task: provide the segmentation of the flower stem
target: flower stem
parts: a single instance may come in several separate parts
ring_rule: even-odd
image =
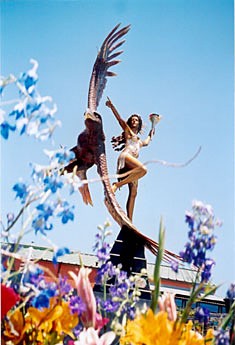
[[[162,219],[162,217],[160,221],[159,236],[159,245],[158,254],[156,258],[156,261],[154,271],[154,280],[155,288],[152,294],[151,308],[154,313],[156,313],[160,288],[160,267],[163,256],[164,248],[165,235],[165,231]]]

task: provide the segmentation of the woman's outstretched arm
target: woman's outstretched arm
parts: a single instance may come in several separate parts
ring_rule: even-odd
[[[146,139],[142,141],[142,146],[148,146],[153,137],[153,136],[155,133],[155,129],[151,129],[147,138]]]
[[[106,97],[109,99],[106,102],[106,106],[110,108],[118,121],[123,130],[126,131],[128,130],[129,131],[131,130],[129,126],[128,125],[125,120],[123,120],[115,107],[109,98],[110,97]]]

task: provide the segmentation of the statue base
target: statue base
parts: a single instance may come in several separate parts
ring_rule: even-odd
[[[145,248],[143,244],[133,231],[127,227],[123,226],[120,231],[118,235],[110,252],[110,260],[112,264],[116,266],[120,264],[122,265],[122,270],[126,272],[128,276],[137,274],[141,273],[142,269],[146,269],[146,274],[142,274],[141,277],[146,281],[146,286],[140,289],[141,294],[140,299],[151,300],[151,293],[147,273],[147,262],[145,256]],[[101,285],[94,285],[94,291],[101,292]],[[107,285],[112,285],[112,278]]]

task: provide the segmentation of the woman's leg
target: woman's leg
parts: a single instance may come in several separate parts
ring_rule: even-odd
[[[125,166],[126,170],[129,170],[129,172],[128,176],[121,180],[113,184],[113,190],[116,191],[116,189],[122,187],[123,185],[128,184],[143,177],[147,172],[147,170],[146,168],[140,161],[128,154],[127,154],[125,158]]]
[[[127,215],[132,222],[133,216],[135,201],[137,194],[138,184],[138,180],[135,180],[135,181],[128,184],[129,189],[129,193],[127,203],[126,205]]]

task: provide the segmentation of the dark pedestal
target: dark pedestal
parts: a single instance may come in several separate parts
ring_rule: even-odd
[[[110,252],[110,261],[116,266],[121,263],[122,267],[122,270],[127,272],[128,276],[136,273],[140,273],[142,269],[147,269],[147,262],[145,256],[145,248],[143,244],[134,232],[127,227],[123,226],[118,235]],[[147,300],[151,299],[151,294],[147,275],[142,276],[146,281],[146,285],[141,291],[141,299],[145,299]],[[99,286],[95,285],[94,291],[100,291]],[[107,283],[112,284],[112,280]]]

